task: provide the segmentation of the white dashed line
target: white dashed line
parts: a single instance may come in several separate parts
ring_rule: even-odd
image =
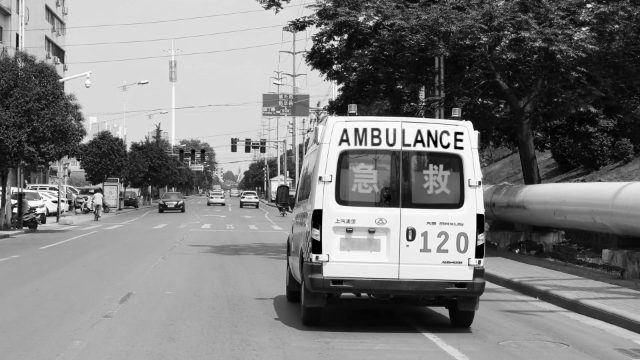
[[[20,257],[18,255],[14,255],[6,258],[4,258],[0,259],[0,262],[16,258]]]
[[[98,232],[96,231],[91,231],[93,232],[86,233],[69,239],[65,240],[52,244],[39,248],[41,250],[45,249],[62,244],[78,238],[86,236]]]
[[[234,225],[232,224],[226,224],[226,229],[234,229]]]
[[[204,224],[200,227],[203,229],[207,229],[211,228],[211,224]]]
[[[124,225],[111,225],[113,226],[106,227],[105,230],[109,230],[118,228]]]
[[[257,226],[253,225],[248,225],[249,229],[254,230],[258,230]]]
[[[82,230],[89,230],[97,228],[101,226],[102,225],[95,225],[91,226],[81,229]]]
[[[155,226],[152,228],[156,229],[160,229],[168,225],[166,224],[162,224]]]
[[[436,335],[416,326],[417,330],[424,336],[450,355],[457,360],[469,360],[469,358],[454,347],[448,344]]]
[[[282,228],[276,225],[272,225],[271,227],[275,230],[282,230]]]

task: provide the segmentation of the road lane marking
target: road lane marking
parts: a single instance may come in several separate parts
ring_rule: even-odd
[[[14,255],[6,258],[4,258],[0,259],[0,262],[16,258],[20,257],[18,255]]]
[[[248,219],[254,218],[252,217],[254,216],[245,215],[241,217]]]
[[[234,225],[232,224],[226,224],[226,229],[231,230],[229,229],[234,229]]]
[[[254,230],[258,230],[257,226],[253,225],[248,225],[249,229]]]
[[[65,240],[39,248],[41,250],[49,248],[55,246],[71,241],[75,239],[89,235],[98,232],[96,231],[91,231],[93,232],[86,233],[69,239]]]
[[[82,230],[89,230],[97,228],[101,226],[102,225],[95,225],[91,226],[81,229]]]
[[[256,232],[261,233],[278,233],[287,234],[289,233],[285,231],[269,230],[248,230],[237,229],[239,230],[233,229],[201,229],[197,228],[199,229],[190,229],[189,232],[250,232],[255,234]]]
[[[226,218],[226,215],[218,215],[214,214],[210,214],[208,215],[204,215],[202,216],[209,217],[215,217]]]
[[[282,230],[282,228],[276,225],[272,225],[272,228],[275,230]]]
[[[268,216],[269,214],[269,212],[263,208],[260,209],[265,213],[264,217],[273,225],[271,226],[277,226],[277,224]]]
[[[105,228],[103,229],[108,230],[109,230],[118,228],[124,225],[113,225]]]
[[[469,360],[469,358],[454,347],[448,344],[443,340],[439,337],[432,333],[425,330],[420,327],[413,324],[414,327],[424,336],[451,356],[457,360]]]
[[[211,224],[204,224],[200,227],[203,229],[207,229],[211,228]]]
[[[166,224],[162,224],[155,226],[152,228],[156,229],[160,229],[168,225]]]

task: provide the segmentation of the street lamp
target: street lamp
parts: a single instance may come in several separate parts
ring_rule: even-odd
[[[82,73],[63,78],[59,79],[58,81],[62,83],[64,82],[84,76],[86,77],[85,84],[85,88],[90,88],[91,84],[90,76],[91,76],[92,71],[88,71]]]
[[[149,84],[149,80],[141,80],[141,81],[129,83],[126,83],[126,81],[123,81],[123,83],[119,88],[121,89],[123,96],[122,94],[123,102],[123,124],[122,131],[123,139],[126,147],[127,142],[126,141],[126,98],[125,94],[127,90],[130,86],[140,85],[144,85]]]

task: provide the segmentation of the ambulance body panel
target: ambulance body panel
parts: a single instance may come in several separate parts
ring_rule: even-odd
[[[329,117],[317,127],[304,159],[297,191],[292,227],[287,246],[287,298],[295,299],[297,285],[302,284],[303,322],[306,310],[321,308],[326,298],[349,293],[377,296],[412,296],[429,305],[444,306],[455,310],[451,321],[464,325],[478,307],[478,298],[484,290],[483,268],[484,248],[484,218],[477,136],[470,122],[438,119],[381,117]]]

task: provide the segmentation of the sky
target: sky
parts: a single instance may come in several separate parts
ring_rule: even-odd
[[[176,114],[176,143],[181,139],[198,139],[211,145],[215,150],[219,168],[236,173],[247,169],[252,157],[239,145],[237,154],[230,151],[231,137],[258,139],[262,137],[276,140],[276,119],[262,118],[262,94],[278,90],[274,82],[275,70],[293,73],[292,56],[279,51],[292,51],[292,34],[281,30],[289,20],[311,13],[304,0],[294,0],[278,14],[265,10],[254,0],[193,0],[171,1],[144,0],[126,1],[68,0],[66,48],[67,77],[91,70],[91,88],[85,88],[84,78],[67,81],[65,90],[76,95],[86,120],[94,116],[100,121],[122,124],[126,108],[127,142],[139,141],[159,123],[171,139],[171,84],[169,80],[169,52],[172,40],[177,51]],[[308,74],[297,78],[298,93],[309,94],[311,106],[326,105],[331,95],[331,86],[319,73],[310,69],[298,53],[296,60],[296,73]],[[295,50],[311,49],[311,32],[298,32]],[[279,134],[282,141],[291,117],[279,119]],[[291,92],[291,77],[286,76],[280,92]],[[147,85],[131,85],[124,94],[120,88],[123,83],[130,84],[144,80],[149,81]],[[297,126],[301,127],[302,119],[298,118]],[[272,130],[263,134],[264,128]]]

